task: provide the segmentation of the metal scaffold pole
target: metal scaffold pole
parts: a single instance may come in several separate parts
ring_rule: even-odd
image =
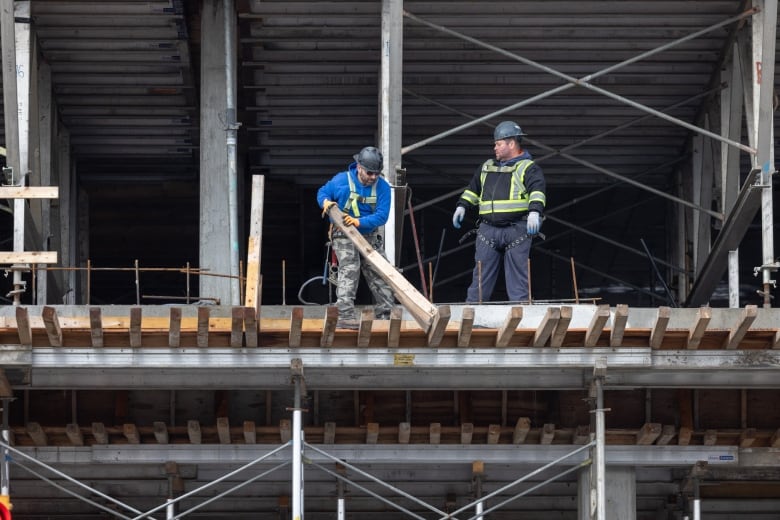
[[[293,359],[291,365],[293,375],[294,391],[294,400],[292,434],[292,520],[301,520],[303,517],[303,483],[302,460],[302,394],[304,393],[303,368],[300,359]]]
[[[591,490],[595,485],[596,505],[595,520],[606,520],[605,457],[605,425],[603,389],[603,383],[606,373],[606,360],[601,360],[596,362],[594,369],[594,374],[592,390],[595,394],[595,408],[592,413],[595,413],[595,431],[596,443],[593,449],[594,455],[593,473],[596,479],[591,479]],[[592,514],[590,518],[594,518]]]

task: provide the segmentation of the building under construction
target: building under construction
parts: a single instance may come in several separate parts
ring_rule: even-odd
[[[470,2],[442,0],[0,0],[4,166],[0,185],[0,395],[1,405],[0,518],[29,519],[376,519],[766,520],[780,518],[780,315],[777,309],[774,194],[777,0],[571,0]],[[543,237],[533,242],[528,301],[510,301],[500,289],[479,305],[463,303],[474,265],[473,218],[454,230],[451,220],[456,201],[482,162],[492,156],[493,127],[509,118],[522,124],[525,145],[548,180]],[[393,286],[398,303],[388,319],[374,319],[368,290],[359,289],[359,329],[337,328],[328,226],[315,199],[316,190],[369,144],[384,151],[384,178],[392,185],[393,205],[384,233],[388,263],[364,257]]]

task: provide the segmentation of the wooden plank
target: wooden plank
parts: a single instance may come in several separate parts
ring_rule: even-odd
[[[43,430],[38,422],[28,422],[26,426],[26,431],[29,436],[33,442],[35,446],[46,446],[48,442],[47,435]]]
[[[590,440],[590,430],[589,426],[585,425],[578,425],[574,432],[572,441],[574,445],[582,445],[587,444]]]
[[[474,426],[473,423],[463,423],[461,426],[461,435],[460,433],[461,440],[461,444],[469,445],[472,441],[473,437]]]
[[[366,427],[366,441],[365,439],[366,444],[377,444],[379,432],[379,424],[375,422],[369,422]]]
[[[396,298],[409,312],[422,329],[427,333],[438,311],[437,307],[425,298],[401,273],[367,242],[357,229],[352,226],[346,226],[343,222],[343,214],[335,204],[330,206],[328,213],[334,226],[344,233],[355,245],[358,251],[374,270],[392,289]]]
[[[370,308],[365,308],[361,311],[359,328],[357,336],[357,348],[365,348],[369,346],[374,317],[374,311]]]
[[[496,347],[507,347],[516,329],[522,318],[523,310],[521,306],[513,306],[510,310],[503,324],[496,334]]]
[[[176,348],[180,347],[181,331],[182,309],[178,307],[171,307],[169,311],[169,326],[168,343],[170,348]]]
[[[555,434],[555,425],[551,423],[548,423],[543,425],[540,437],[540,444],[545,445],[552,444]]]
[[[260,310],[262,290],[261,260],[263,220],[264,194],[264,175],[252,175],[252,183],[250,217],[250,230],[247,249],[247,263],[245,301],[243,306],[255,309],[256,315],[260,316]]]
[[[774,349],[780,349],[780,330],[779,330],[775,333],[772,345],[773,350]]]
[[[650,335],[649,346],[653,349],[658,349],[662,344],[671,314],[671,309],[667,306],[663,306],[658,308],[655,322]]]
[[[129,444],[140,444],[140,436],[137,428],[135,424],[131,423],[125,423],[123,426],[123,434],[127,440]]]
[[[216,422],[218,438],[219,438],[220,444],[231,444],[230,426],[228,417],[218,417]]]
[[[540,325],[536,330],[531,345],[538,348],[544,347],[549,338],[550,338],[560,319],[560,309],[556,307],[548,307]]]
[[[324,424],[323,435],[323,444],[335,444],[336,424],[335,422],[327,422]]]
[[[202,434],[200,425],[199,421],[195,420],[188,420],[187,425],[187,431],[189,442],[192,444],[200,445],[202,441]]]
[[[55,309],[49,306],[45,306],[42,311],[42,317],[46,331],[48,336],[49,342],[52,347],[61,347],[63,344],[63,338],[60,323]]]
[[[32,345],[32,333],[28,310],[26,307],[17,306],[15,310],[16,318],[17,332],[19,339],[20,345],[28,346]]]
[[[770,439],[769,443],[771,448],[776,448],[780,447],[780,428],[778,428],[774,433]]]
[[[655,445],[666,445],[670,444],[672,440],[677,434],[676,427],[673,425],[663,425],[661,433]]]
[[[530,430],[531,422],[530,418],[526,417],[521,417],[517,420],[513,434],[513,444],[523,444]]]
[[[616,305],[612,328],[610,334],[610,347],[617,347],[622,346],[628,315],[629,307],[625,303]]]
[[[473,307],[465,307],[462,309],[461,320],[458,333],[457,346],[459,347],[468,347],[470,343],[475,315],[475,311]]]
[[[501,431],[501,426],[497,424],[492,424],[488,426],[487,439],[487,444],[492,445],[498,444],[499,442]]]
[[[443,305],[438,308],[439,312],[435,315],[428,334],[428,346],[434,348],[439,346],[446,330],[446,328],[451,316],[451,310],[449,305]]]
[[[687,343],[687,349],[697,349],[703,337],[707,327],[711,319],[711,308],[705,306],[699,308],[696,315],[696,322],[692,328],[689,331]]]
[[[258,322],[255,308],[250,307],[243,307],[244,315],[244,331],[246,348],[254,348],[258,346]]]
[[[566,334],[568,330],[568,327],[572,319],[573,311],[572,306],[562,306],[560,309],[560,315],[559,320],[550,338],[550,346],[554,348],[558,348],[562,346]]]
[[[746,428],[740,433],[739,442],[739,448],[748,448],[752,446],[756,440],[756,428]]]
[[[391,310],[387,338],[387,346],[390,348],[396,348],[399,346],[401,333],[401,327],[403,312],[403,308],[395,306]]]
[[[130,309],[129,344],[131,348],[137,348],[142,346],[142,308],[137,306]]]
[[[304,313],[302,307],[293,307],[291,311],[288,342],[291,348],[298,348],[301,344],[303,317]]]
[[[432,444],[436,444],[436,445],[440,444],[441,436],[441,423],[431,423],[429,427],[429,443]]]
[[[740,317],[738,324],[730,330],[729,336],[724,342],[724,347],[727,349],[735,349],[737,348],[757,316],[757,305],[746,305]]]
[[[401,422],[403,423],[399,423],[398,440],[399,444],[409,444],[410,439],[411,427],[410,423],[406,422]]]
[[[662,433],[662,425],[659,423],[645,423],[640,429],[636,437],[636,445],[650,445],[654,443]]]
[[[326,309],[326,314],[323,323],[323,329],[320,342],[320,347],[332,347],[334,337],[335,336],[336,326],[338,319],[338,309],[334,306],[328,306]]]
[[[104,424],[100,422],[93,422],[91,427],[93,436],[96,444],[101,445],[107,445],[109,442],[109,438],[106,431]]]
[[[91,343],[93,348],[99,348],[104,347],[101,310],[98,306],[89,308],[90,329]]]
[[[83,435],[79,426],[75,423],[70,423],[66,425],[65,433],[70,442],[73,446],[84,446],[84,440]]]
[[[158,444],[164,445],[169,443],[169,434],[167,426],[165,422],[159,421],[153,421],[153,433]]]
[[[716,445],[717,441],[718,433],[717,435],[717,430],[711,429],[705,431],[703,442],[704,446],[711,446]]]
[[[243,337],[244,315],[244,307],[236,306],[231,308],[231,323],[230,346],[233,348],[243,348]]]
[[[56,264],[58,261],[56,251],[33,252],[25,251],[18,252],[8,251],[2,251],[0,254],[0,265],[25,264]]]
[[[18,186],[0,186],[0,199],[55,199],[59,198],[59,188],[56,186],[26,186],[22,187]]]
[[[690,442],[692,437],[693,431],[691,427],[681,426],[679,431],[678,438],[678,445],[682,446],[686,446],[690,445]]]
[[[197,347],[204,348],[209,346],[209,319],[210,311],[208,307],[201,306],[197,308]]]
[[[592,318],[586,334],[584,346],[587,347],[595,347],[603,331],[604,327],[610,316],[610,309],[609,305],[599,305]]]
[[[243,422],[243,435],[245,444],[256,444],[257,438],[256,439],[257,434],[256,425],[254,421],[247,420]]]
[[[289,442],[292,438],[292,433],[291,431],[292,427],[290,419],[281,419],[279,425],[279,429],[281,442],[285,443]]]

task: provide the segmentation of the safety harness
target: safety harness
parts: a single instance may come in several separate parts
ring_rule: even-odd
[[[371,206],[372,211],[375,211],[377,200],[376,187],[377,183],[373,184],[370,196],[362,196],[357,192],[355,183],[352,177],[351,172],[347,172],[348,183],[350,190],[350,194],[343,207],[343,211],[350,211],[354,217],[359,218],[360,214],[358,204],[361,203],[367,204]]]

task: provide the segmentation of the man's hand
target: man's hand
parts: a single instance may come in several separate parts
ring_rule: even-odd
[[[353,226],[357,228],[360,226],[360,222],[359,218],[352,217],[351,215],[345,214],[343,220],[344,224],[347,226]]]
[[[329,210],[332,206],[336,204],[336,202],[325,199],[323,202],[322,209],[323,207],[322,216],[323,218],[327,215]]]
[[[541,225],[541,221],[539,212],[535,211],[531,211],[528,215],[527,220],[527,233],[530,237],[538,234],[540,230]]]
[[[461,224],[464,218],[465,214],[465,208],[462,206],[458,206],[455,211],[452,218],[452,223],[454,228],[459,229],[461,228]]]

